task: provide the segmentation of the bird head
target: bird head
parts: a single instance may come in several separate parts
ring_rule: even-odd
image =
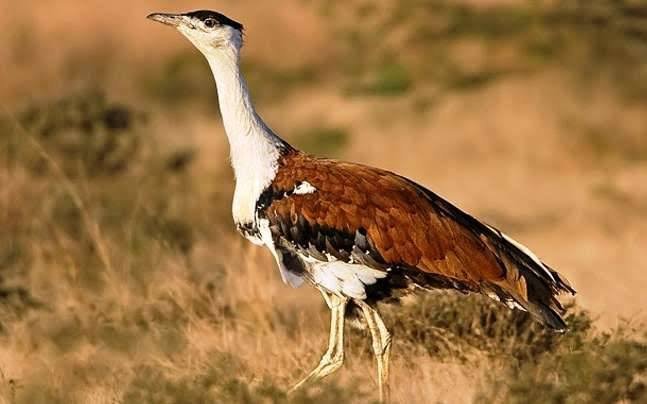
[[[243,40],[243,25],[236,21],[231,19],[220,13],[207,10],[200,10],[179,14],[154,13],[147,16],[147,18],[176,28],[196,46],[201,52],[207,56],[229,51],[238,52],[242,46]]]

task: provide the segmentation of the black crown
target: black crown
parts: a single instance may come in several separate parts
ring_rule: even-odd
[[[187,16],[198,19],[204,21],[209,18],[214,19],[222,25],[227,25],[242,32],[243,30],[243,25],[240,23],[220,13],[214,11],[206,10],[198,10],[184,14]]]

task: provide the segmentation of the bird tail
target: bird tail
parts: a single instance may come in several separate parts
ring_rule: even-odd
[[[484,223],[465,213],[425,188],[403,177],[402,178],[427,197],[439,210],[443,214],[458,220],[484,242],[497,258],[501,267],[507,269],[504,278],[481,286],[481,291],[511,306],[523,309],[530,313],[540,322],[547,326],[559,331],[563,331],[567,328],[562,316],[566,311],[557,299],[557,295],[564,293],[576,294],[575,291],[564,277],[544,263],[526,247],[506,235],[497,229]]]
[[[533,278],[535,276],[534,272],[524,275],[528,286],[527,301],[527,310],[537,319],[542,323],[557,331],[565,331],[567,327],[562,317],[565,313],[565,309],[556,297],[560,294],[567,293],[574,295],[576,292],[563,276],[546,265],[542,263],[544,267],[548,269],[552,276],[552,282],[547,282],[541,279]]]
[[[494,249],[497,256],[507,271],[505,279],[495,283],[499,290],[495,292],[500,299],[512,300],[514,304],[529,312],[533,317],[543,324],[557,331],[565,331],[567,327],[562,317],[566,311],[556,297],[563,293],[575,294],[576,292],[563,275],[554,270],[544,263],[526,247],[515,241],[498,230],[491,227],[494,236],[490,240],[490,248]]]

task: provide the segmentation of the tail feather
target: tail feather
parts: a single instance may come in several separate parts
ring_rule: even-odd
[[[401,177],[429,199],[440,213],[453,219],[472,231],[495,255],[500,263],[506,270],[506,280],[480,285],[480,291],[496,299],[515,307],[519,306],[529,312],[542,323],[557,330],[563,330],[567,327],[560,315],[565,311],[555,296],[565,292],[575,295],[575,290],[562,275],[545,264],[531,251],[525,246],[519,243],[492,226],[488,225],[465,213],[427,189],[405,178]],[[447,285],[443,280],[442,285]]]
[[[573,295],[577,293],[563,275],[554,270],[544,263],[526,247],[507,236],[496,229],[491,228],[494,238],[492,245],[496,251],[497,255],[507,270],[506,280],[497,285],[509,294],[511,298],[531,314],[536,319],[543,324],[557,331],[565,331],[567,327],[562,317],[565,311],[557,297],[560,293],[568,293]]]
[[[544,304],[540,303],[529,303],[529,312],[540,322],[556,331],[563,332],[567,330],[567,326],[560,314],[550,307]]]
[[[543,265],[551,272],[553,276],[557,281],[557,286],[560,292],[566,292],[571,294],[575,296],[576,292],[575,290],[571,285],[569,281],[561,274],[542,262]]]

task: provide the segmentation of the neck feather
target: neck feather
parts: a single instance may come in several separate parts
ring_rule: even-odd
[[[256,202],[261,193],[268,187],[274,178],[278,169],[278,162],[281,154],[292,149],[290,145],[277,136],[263,121],[255,111],[245,82],[240,71],[238,52],[236,49],[225,49],[206,56],[208,60],[216,82],[221,113],[226,134],[229,142],[231,162],[236,179],[236,188],[232,207],[235,222],[246,223],[253,221]]]

